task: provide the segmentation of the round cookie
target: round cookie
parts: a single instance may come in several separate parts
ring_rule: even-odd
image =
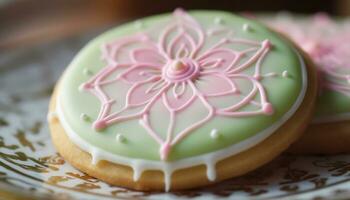
[[[150,17],[118,27],[96,38],[80,51],[66,70],[56,87],[50,104],[49,121],[53,142],[59,152],[69,163],[86,173],[112,184],[139,190],[176,190],[193,188],[203,186],[244,174],[268,162],[278,155],[300,136],[311,118],[317,89],[316,73],[312,67],[292,44],[259,23],[221,11],[198,11],[186,12],[178,8],[174,13]]]
[[[271,21],[267,22],[274,28],[288,36],[299,45],[306,52],[310,55],[316,65],[320,75],[319,83],[320,87],[319,96],[317,102],[315,117],[303,136],[289,149],[290,152],[299,153],[326,154],[333,154],[337,153],[350,152],[350,56],[350,23],[345,20],[334,21],[325,14],[319,13],[312,17],[308,18],[295,18],[288,16],[281,16]]]

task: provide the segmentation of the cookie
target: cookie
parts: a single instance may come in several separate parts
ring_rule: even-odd
[[[332,154],[350,152],[350,55],[350,24],[347,20],[339,21],[333,20],[325,14],[319,13],[312,17],[308,18],[294,18],[290,16],[281,16],[273,20],[268,22],[274,28],[288,36],[299,45],[304,51],[308,53],[316,65],[319,73],[319,81],[320,89],[316,109],[315,117],[303,136],[289,149],[290,152],[297,153],[324,154]]]
[[[164,191],[187,189],[208,185],[247,173],[270,161],[278,155],[300,136],[312,116],[317,87],[316,73],[312,66],[290,42],[259,23],[221,11],[192,11],[188,13],[178,8],[173,13],[150,17],[120,26],[96,38],[80,51],[65,71],[57,85],[52,96],[49,112],[49,123],[53,142],[60,154],[75,167],[92,176],[114,185],[145,191]]]

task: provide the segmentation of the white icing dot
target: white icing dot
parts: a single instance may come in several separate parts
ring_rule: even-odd
[[[90,118],[87,114],[83,113],[80,115],[80,119],[83,121],[89,121],[90,119]]]
[[[223,22],[224,22],[222,18],[218,17],[217,16],[214,20],[214,23],[217,24],[223,24]]]
[[[252,29],[250,25],[248,24],[243,24],[243,28],[242,26],[243,31],[247,31],[245,32],[250,31],[252,30]]]
[[[288,71],[283,71],[282,73],[282,77],[286,78],[289,77]]]
[[[141,119],[138,121],[140,125],[144,126],[144,123],[142,119]]]
[[[116,135],[116,140],[121,143],[125,143],[126,141],[126,139],[122,134],[118,133]]]
[[[213,139],[216,139],[221,135],[219,134],[217,129],[213,129],[210,133],[210,137]]]
[[[83,68],[83,74],[89,76],[93,74],[91,70],[85,68],[84,70]]]

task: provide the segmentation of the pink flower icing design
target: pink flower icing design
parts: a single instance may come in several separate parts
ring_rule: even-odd
[[[309,54],[318,68],[320,76],[321,93],[325,89],[336,91],[350,97],[350,44],[349,46],[350,38],[350,24],[339,24],[331,19],[328,15],[322,13],[318,13],[309,21],[296,23],[295,20],[287,20],[279,21],[276,23],[271,23],[272,26],[291,37],[303,50]]]
[[[272,46],[267,39],[261,42],[242,39],[232,38],[230,30],[224,27],[211,29],[205,32],[197,21],[181,9],[177,9],[173,15],[173,20],[162,30],[152,30],[159,31],[159,37],[155,39],[145,32],[118,39],[105,45],[103,49],[103,59],[107,62],[107,66],[91,79],[82,85],[83,89],[90,91],[93,95],[97,96],[101,102],[100,114],[92,126],[97,130],[102,130],[108,126],[126,120],[139,119],[140,124],[147,132],[160,146],[160,159],[167,160],[172,147],[178,143],[193,131],[210,121],[214,116],[235,117],[245,117],[263,114],[270,116],[273,112],[273,107],[268,101],[264,88],[260,81],[263,76],[260,73],[261,64]],[[192,106],[196,102],[203,107],[206,113],[201,119],[196,119],[181,130],[176,129],[177,120],[179,114]],[[154,129],[154,124],[151,120],[155,111],[160,104],[165,107],[169,118],[169,123],[166,130],[158,130]],[[233,101],[231,105],[214,105],[211,100],[219,97],[235,97],[239,101]],[[244,81],[251,85],[250,91],[244,95],[240,88],[239,81]],[[255,67],[253,75],[242,72],[250,67]],[[209,47],[206,43],[210,37],[218,39]],[[111,88],[117,85],[128,87],[125,91]],[[231,49],[237,44],[246,48],[240,51]],[[166,137],[162,138],[158,132],[166,131]],[[243,109],[248,105],[253,105],[255,109]]]

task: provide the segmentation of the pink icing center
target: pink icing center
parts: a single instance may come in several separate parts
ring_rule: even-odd
[[[198,63],[190,59],[183,59],[181,60],[173,60],[169,61],[163,69],[163,78],[168,81],[170,82],[174,82],[174,83],[193,79],[197,76],[199,72],[199,68]]]
[[[178,8],[174,13],[172,21],[161,31],[158,40],[154,41],[144,33],[122,38],[105,45],[102,56],[107,62],[107,66],[90,80],[82,85],[83,89],[88,90],[101,101],[101,107],[99,115],[93,125],[96,130],[102,130],[113,124],[119,123],[126,120],[133,120],[138,119],[140,124],[147,132],[160,146],[159,152],[161,160],[167,160],[172,148],[195,130],[199,128],[217,116],[228,117],[246,117],[260,115],[271,115],[274,111],[272,104],[268,102],[265,90],[260,81],[265,76],[261,75],[261,64],[272,46],[269,40],[259,41],[235,38],[230,35],[231,31],[226,26],[219,34],[223,34],[222,39],[218,41],[208,48],[204,48],[204,43],[212,37],[213,33],[207,34],[196,20],[182,10]],[[207,114],[199,119],[195,119],[180,131],[176,132],[177,116],[192,106],[195,102],[200,103]],[[169,114],[169,122],[165,138],[161,137],[154,127],[156,125],[151,122],[154,105],[162,104],[166,110],[162,115]],[[125,85],[129,88],[124,95],[118,90],[118,95],[126,98],[113,99],[113,94],[106,90],[105,86],[116,83]],[[229,106],[223,107],[213,104],[210,100],[223,97],[233,97],[241,100]],[[242,92],[238,83],[243,80],[252,86],[248,92]],[[242,50],[236,50],[231,47],[236,45],[247,46]],[[112,110],[112,105],[124,105],[118,110]],[[249,74],[244,70],[254,67],[253,74]],[[243,110],[248,106],[254,109]],[[207,84],[201,87],[202,83]]]

